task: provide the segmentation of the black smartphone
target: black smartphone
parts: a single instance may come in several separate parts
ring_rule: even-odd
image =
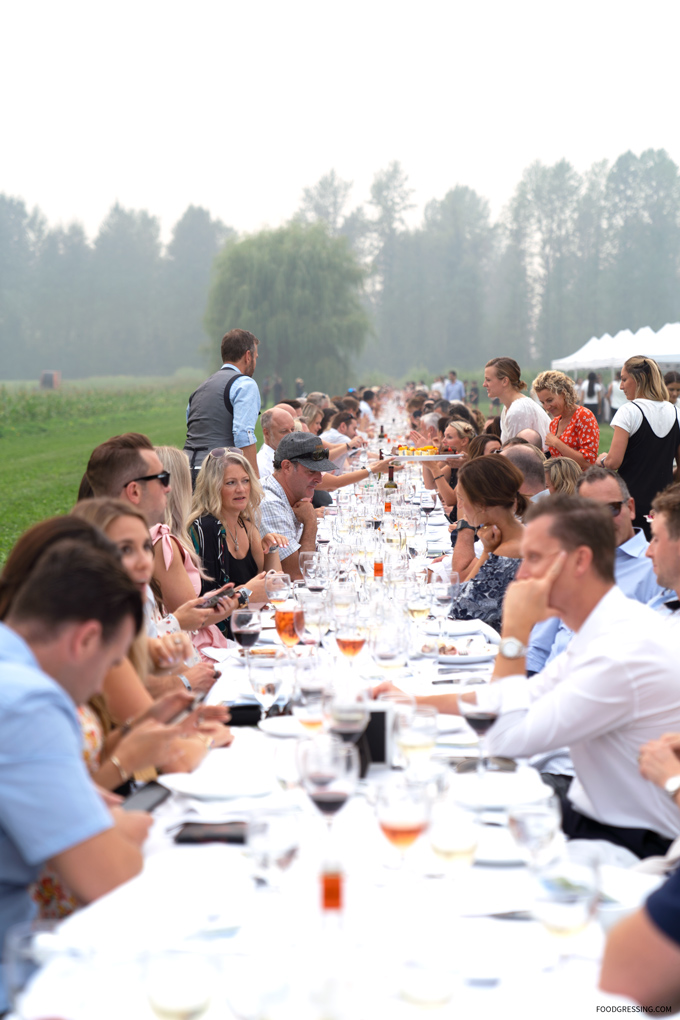
[[[186,823],[179,829],[174,838],[175,842],[183,844],[197,844],[213,842],[221,842],[237,844],[244,844],[246,840],[247,826],[244,821],[232,821],[220,823]]]
[[[227,582],[222,588],[202,602],[198,604],[197,608],[203,609],[208,608],[213,608],[217,605],[221,598],[225,597],[227,588],[233,588],[233,582]]]
[[[174,725],[182,721],[204,701],[207,695],[207,691],[202,691],[194,694],[194,696],[188,707],[181,709],[179,713],[168,721],[167,725]]]
[[[157,782],[151,781],[142,786],[125,799],[121,806],[125,810],[131,810],[151,812],[169,797],[171,791]]]

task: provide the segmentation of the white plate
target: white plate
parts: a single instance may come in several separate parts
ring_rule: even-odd
[[[273,788],[272,777],[261,771],[237,769],[233,774],[226,769],[212,769],[204,766],[191,773],[182,773],[162,775],[157,781],[175,793],[206,800],[224,800],[242,797],[260,797],[271,793]],[[217,754],[226,753],[218,750]]]
[[[469,665],[490,662],[494,660],[498,653],[498,647],[485,643],[479,642],[473,654],[439,655],[439,663],[443,665],[450,665],[459,666],[463,670]],[[419,658],[426,657],[419,651],[414,657]],[[455,645],[454,641],[446,642]]]
[[[306,731],[300,722],[293,716],[275,716],[270,718],[266,718],[258,723],[258,727],[267,734],[275,737],[286,738],[297,738],[305,735]]]
[[[542,782],[538,773],[530,767],[524,767],[513,773],[505,772],[487,772],[481,779],[476,773],[466,774],[457,774],[452,777],[451,787],[453,798],[464,807],[491,810],[505,810],[518,803],[531,803],[549,798],[553,793],[552,788]]]

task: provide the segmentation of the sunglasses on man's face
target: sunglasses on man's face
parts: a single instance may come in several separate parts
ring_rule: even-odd
[[[609,502],[606,504],[609,508],[613,518],[618,517],[621,511],[624,501],[617,501],[613,502]]]
[[[168,487],[170,483],[170,471],[163,471],[159,473],[132,479],[125,485],[131,484],[131,482],[141,482],[154,480],[158,480],[163,487]]]

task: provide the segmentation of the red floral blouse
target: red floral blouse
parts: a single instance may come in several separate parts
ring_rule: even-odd
[[[571,419],[559,437],[563,442],[579,452],[589,463],[594,464],[598,453],[599,441],[599,426],[593,413],[586,408],[578,405]],[[550,433],[556,435],[561,416],[552,419],[549,426]],[[562,456],[559,451],[550,446],[549,437],[546,435],[546,444],[552,456],[557,457]]]

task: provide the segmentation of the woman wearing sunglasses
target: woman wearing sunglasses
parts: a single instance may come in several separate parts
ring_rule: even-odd
[[[247,588],[254,603],[266,601],[264,581],[267,571],[281,571],[278,548],[289,545],[285,536],[275,533],[261,535],[259,529],[260,518],[259,507],[263,497],[262,488],[249,463],[239,452],[230,448],[219,448],[212,451],[204,461],[198,474],[189,519],[189,534],[203,567],[203,587],[205,592],[232,582],[236,589]],[[221,629],[228,634],[227,624],[220,624]]]

